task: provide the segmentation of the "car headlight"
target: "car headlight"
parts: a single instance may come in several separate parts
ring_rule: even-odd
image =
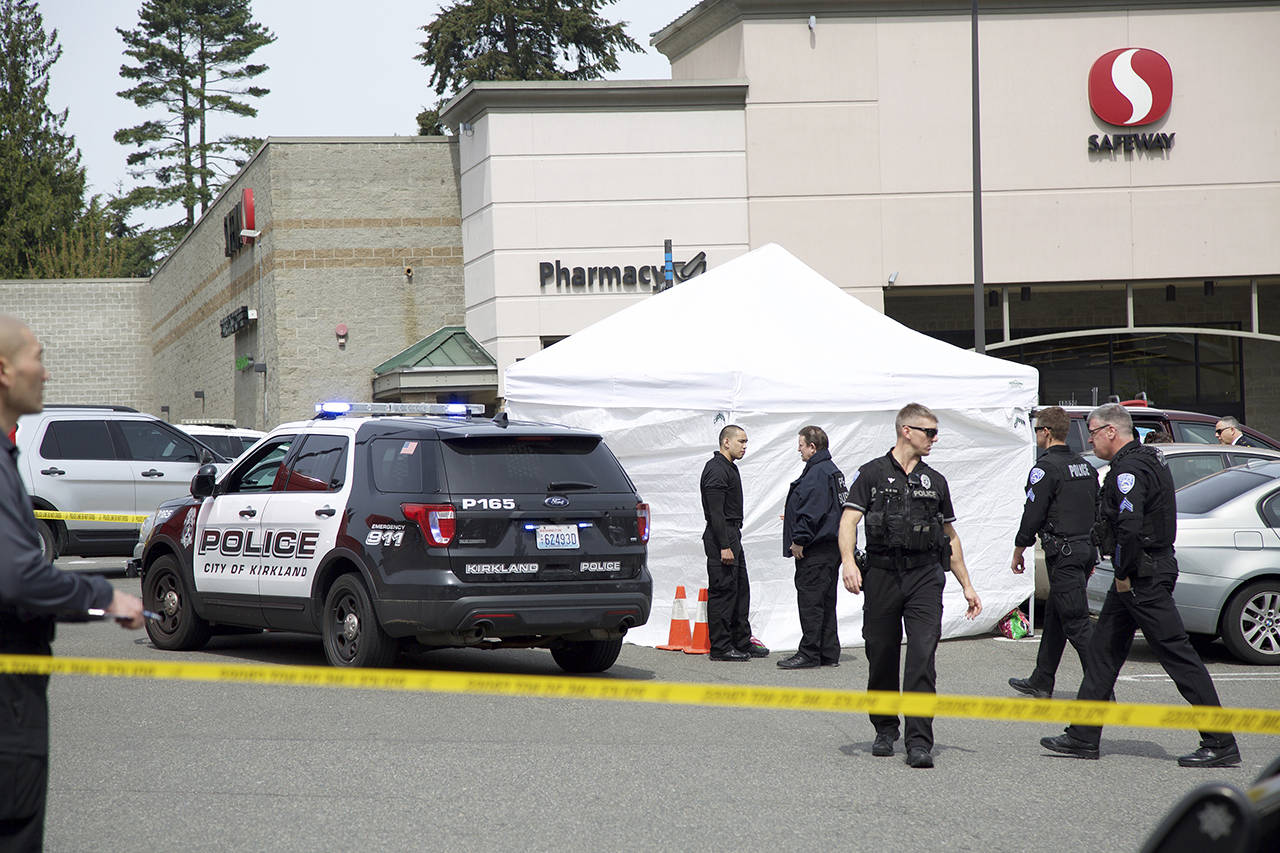
[[[153,512],[143,521],[139,529],[139,541],[146,542],[149,538],[156,524],[157,514]]]

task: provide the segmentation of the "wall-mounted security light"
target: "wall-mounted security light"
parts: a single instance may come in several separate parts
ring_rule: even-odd
[[[896,282],[899,272],[895,271],[891,272],[887,280],[888,285],[893,286]]]
[[[253,367],[253,372],[265,374],[267,371],[267,365],[263,362],[254,362]]]
[[[201,400],[205,399],[205,392],[202,390],[194,390],[194,398],[197,399],[201,399]]]
[[[344,323],[339,323],[335,328],[335,333],[339,349],[345,349],[348,339],[348,326]]]
[[[808,19],[808,27],[810,31],[814,31],[816,28],[816,15],[810,15]]]

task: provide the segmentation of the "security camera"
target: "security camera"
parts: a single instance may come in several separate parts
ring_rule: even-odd
[[[406,278],[412,278],[414,273],[412,266],[406,266],[404,269],[404,274]]]

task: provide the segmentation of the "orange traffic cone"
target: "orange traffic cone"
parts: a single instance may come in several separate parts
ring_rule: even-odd
[[[701,588],[699,592],[697,610],[690,645],[682,650],[687,654],[710,654],[709,628],[707,618],[707,610],[708,592],[707,588]]]
[[[686,593],[684,585],[678,585],[673,603],[668,644],[657,646],[659,650],[678,650],[682,651],[689,647],[691,643],[690,627],[686,603]]]

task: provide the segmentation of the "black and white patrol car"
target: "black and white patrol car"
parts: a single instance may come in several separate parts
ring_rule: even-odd
[[[217,629],[266,628],[320,634],[330,663],[340,666],[388,666],[402,643],[415,642],[424,647],[547,647],[563,670],[599,673],[615,663],[626,630],[649,619],[653,583],[646,564],[650,509],[599,435],[560,426],[509,421],[501,414],[495,420],[428,416],[326,417],[278,426],[219,478],[209,465],[192,480],[191,497],[166,502],[144,527],[140,569],[145,606],[162,616],[146,625],[152,641],[163,650],[200,649]],[[411,404],[345,404],[364,413],[415,413],[429,407]]]

